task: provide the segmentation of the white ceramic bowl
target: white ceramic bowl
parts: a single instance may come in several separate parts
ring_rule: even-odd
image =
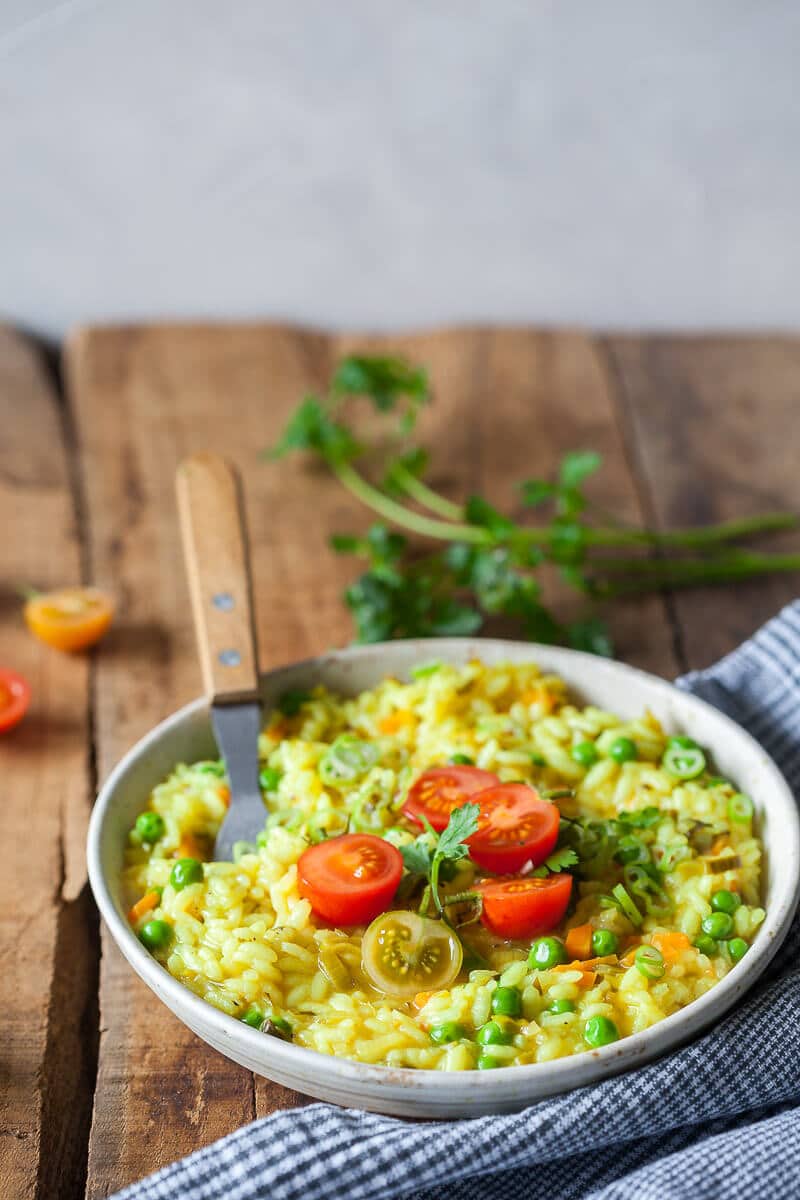
[[[766,753],[748,734],[714,708],[659,679],[619,663],[560,648],[494,640],[438,639],[349,648],[268,673],[263,679],[263,699],[268,706],[287,688],[306,688],[319,682],[343,694],[356,694],[389,674],[406,679],[411,666],[434,659],[459,664],[477,657],[488,663],[532,661],[562,676],[578,697],[629,718],[649,707],[670,731],[686,731],[711,750],[717,769],[754,798],[765,849],[765,920],[745,958],[707,994],[648,1030],[608,1046],[565,1059],[484,1073],[419,1071],[367,1065],[323,1055],[266,1036],[206,1004],[168,974],[141,945],[126,920],[118,884],[127,832],[153,786],[177,764],[217,756],[205,702],[199,699],[173,715],[140,741],[111,773],[96,802],[88,838],[89,877],[99,908],[116,942],[137,973],[185,1024],[220,1052],[253,1071],[306,1094],[343,1105],[411,1117],[462,1117],[516,1110],[544,1096],[574,1088],[643,1063],[685,1041],[722,1016],[765,969],[788,930],[797,903],[800,868],[800,829],[797,807],[786,782]]]

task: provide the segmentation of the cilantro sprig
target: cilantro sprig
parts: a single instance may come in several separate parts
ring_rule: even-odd
[[[427,913],[432,902],[438,915],[447,921],[446,907],[451,904],[464,901],[479,902],[479,894],[471,892],[442,898],[439,885],[453,877],[455,864],[470,854],[467,839],[478,829],[479,804],[467,803],[453,810],[445,829],[437,834],[429,822],[422,818],[426,831],[411,843],[400,848],[406,871],[413,877],[427,881],[419,908],[421,914]]]
[[[426,370],[397,356],[352,355],[339,361],[326,396],[305,396],[268,458],[279,458],[302,450],[320,458],[345,488],[380,518],[363,534],[335,534],[330,544],[337,553],[357,555],[367,564],[343,597],[353,616],[358,642],[371,642],[393,638],[475,634],[490,618],[513,622],[527,638],[610,655],[613,649],[600,605],[619,597],[702,584],[731,582],[774,572],[800,570],[800,554],[765,554],[739,548],[741,539],[799,525],[796,514],[772,513],[699,528],[663,532],[633,527],[606,515],[593,501],[590,482],[601,466],[601,455],[588,448],[565,454],[551,478],[527,478],[515,486],[524,510],[540,518],[535,525],[510,517],[476,493],[460,503],[441,495],[424,481],[429,457],[424,447],[411,441],[420,414],[432,399]],[[585,610],[577,620],[565,622],[544,600],[542,581],[548,571],[557,575],[584,598]],[[391,422],[388,439],[371,446],[353,417],[352,398],[362,398]],[[404,534],[413,534],[444,545],[425,553]]]

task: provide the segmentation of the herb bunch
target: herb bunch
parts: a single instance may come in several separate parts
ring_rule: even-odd
[[[800,570],[800,554],[763,554],[739,547],[740,540],[799,525],[796,514],[774,513],[699,528],[661,532],[627,526],[595,510],[584,486],[601,465],[601,455],[586,449],[566,454],[551,479],[528,478],[515,485],[519,503],[541,518],[535,525],[516,521],[475,494],[461,504],[441,495],[425,482],[428,453],[413,441],[418,413],[432,399],[426,370],[397,357],[351,356],[338,363],[327,396],[306,396],[268,457],[279,458],[296,451],[312,452],[346,488],[381,519],[361,534],[337,533],[330,541],[337,554],[353,554],[366,561],[366,570],[347,588],[344,599],[353,616],[358,642],[373,642],[395,638],[476,634],[488,618],[510,619],[526,638],[547,643],[557,642],[608,656],[613,648],[600,609],[602,602],[652,591],[735,581],[772,572]],[[542,572],[550,568],[585,598],[585,608],[579,619],[564,624],[542,598]],[[389,422],[388,436],[379,446],[364,443],[342,410],[345,399],[364,396]],[[423,551],[408,541],[407,533],[444,545]]]

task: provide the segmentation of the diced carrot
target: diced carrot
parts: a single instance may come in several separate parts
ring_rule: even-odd
[[[536,704],[547,714],[552,712],[556,703],[555,697],[542,685],[537,685],[527,689],[522,694],[521,699],[523,703],[529,705]]]
[[[565,949],[572,959],[587,959],[591,957],[591,948],[593,929],[591,923],[587,923],[574,927],[568,931],[565,940]]]
[[[407,710],[398,710],[381,719],[379,723],[379,730],[382,734],[389,735],[393,734],[410,725],[414,722],[414,717],[412,713]]]
[[[416,994],[413,999],[414,1006],[418,1009],[422,1009],[427,1003],[433,994],[431,991],[423,991]]]
[[[128,919],[130,924],[135,925],[141,917],[158,906],[160,899],[160,895],[158,891],[153,890],[142,896],[130,909],[128,913]]]
[[[226,785],[221,785],[218,789],[218,793],[223,803],[226,807],[229,807],[231,795],[229,787]]]
[[[580,976],[576,981],[577,986],[581,988],[588,988],[594,985],[596,974],[594,971],[584,969],[586,965],[584,962],[574,962],[569,964],[561,964],[551,969],[555,972],[580,972]]]
[[[574,961],[570,963],[558,965],[550,969],[556,972],[565,972],[579,970],[586,972],[591,970],[598,966],[608,964],[616,964],[618,960],[616,953],[606,956],[596,957],[581,961]]]
[[[728,835],[724,834],[717,837],[712,844],[708,852],[708,856],[715,856],[721,854],[723,850],[730,848],[731,844]]]
[[[210,848],[208,842],[208,838],[203,836],[187,833],[183,835],[176,852],[176,858],[194,858],[202,861],[208,856]]]
[[[288,730],[288,725],[286,721],[279,719],[272,723],[264,732],[266,737],[274,741],[281,741],[287,736]]]
[[[690,945],[690,940],[683,932],[677,932],[654,933],[651,937],[651,943],[662,955],[666,962],[674,961],[683,954]]]

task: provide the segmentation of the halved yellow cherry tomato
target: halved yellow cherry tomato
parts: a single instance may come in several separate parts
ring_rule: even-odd
[[[109,596],[96,588],[86,587],[75,587],[35,594],[25,603],[24,616],[27,624],[32,633],[47,644],[63,651],[76,651],[92,646],[104,636],[113,620],[114,606]]]
[[[445,922],[422,917],[412,911],[399,910],[383,913],[370,924],[362,939],[362,963],[364,971],[376,988],[392,996],[414,996],[422,990],[432,992],[447,987],[457,976],[462,965],[463,951],[460,941]]]

